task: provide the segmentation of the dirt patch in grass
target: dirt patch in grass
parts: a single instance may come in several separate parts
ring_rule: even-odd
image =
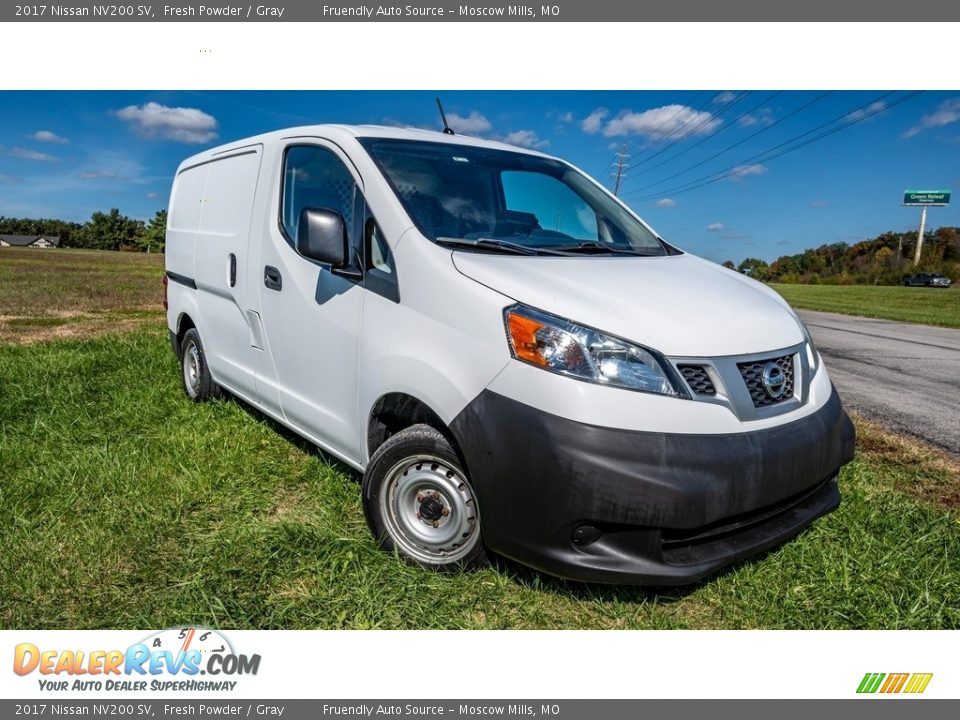
[[[106,333],[128,331],[147,325],[154,325],[162,323],[162,314],[151,308],[144,308],[139,311],[98,313],[77,311],[54,311],[41,315],[0,315],[0,344],[28,345],[43,342],[98,337]]]
[[[902,471],[896,474],[895,488],[918,498],[948,508],[960,508],[960,459],[914,439],[892,433],[878,425],[854,414],[853,418],[857,429],[857,451],[865,461],[894,467]]]
[[[305,499],[303,490],[290,490],[286,488],[279,488],[273,496],[273,503],[264,518],[270,522],[278,522],[286,520],[303,520],[310,515],[303,510]]]

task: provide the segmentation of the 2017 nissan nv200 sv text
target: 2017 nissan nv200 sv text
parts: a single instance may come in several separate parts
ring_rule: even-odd
[[[180,164],[169,205],[166,252],[168,325],[187,395],[197,401],[228,391],[363,473],[362,496],[368,525],[380,544],[423,566],[444,569],[480,564],[489,550],[562,577],[588,581],[662,585],[691,583],[731,563],[784,542],[840,503],[836,474],[853,455],[854,432],[805,326],[782,298],[760,283],[675,248],[600,185],[564,161],[530,150],[455,135],[391,128],[320,125],[274,132],[205,151]]]

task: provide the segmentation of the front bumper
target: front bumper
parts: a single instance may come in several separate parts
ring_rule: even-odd
[[[680,585],[694,582],[738,560],[783,543],[840,504],[836,473],[854,454],[854,431],[835,391],[821,410],[791,423],[753,432],[717,435],[667,434],[621,430],[584,424],[552,415],[487,390],[470,403],[450,425],[460,446],[479,497],[485,542],[492,550],[527,565],[573,580],[644,585]]]

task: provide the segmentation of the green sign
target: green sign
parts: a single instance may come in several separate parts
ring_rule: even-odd
[[[904,192],[903,205],[913,206],[936,205],[944,206],[949,204],[951,192],[950,190],[908,190]]]

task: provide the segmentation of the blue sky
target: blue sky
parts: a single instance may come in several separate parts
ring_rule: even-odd
[[[463,133],[498,138],[561,156],[611,185],[616,150],[626,144],[629,157],[620,195],[667,240],[716,261],[754,256],[769,260],[828,242],[855,242],[889,230],[915,229],[920,211],[899,206],[904,189],[960,188],[960,92],[811,91],[730,91],[440,92],[451,123]],[[182,158],[209,146],[273,129],[319,122],[368,123],[439,127],[433,92],[138,91],[0,92],[0,98],[0,215],[86,220],[93,211],[117,207],[130,216],[146,219],[166,204],[172,175]],[[952,207],[931,209],[928,226],[960,225],[960,199]],[[776,158],[771,156],[855,120],[850,126]]]

